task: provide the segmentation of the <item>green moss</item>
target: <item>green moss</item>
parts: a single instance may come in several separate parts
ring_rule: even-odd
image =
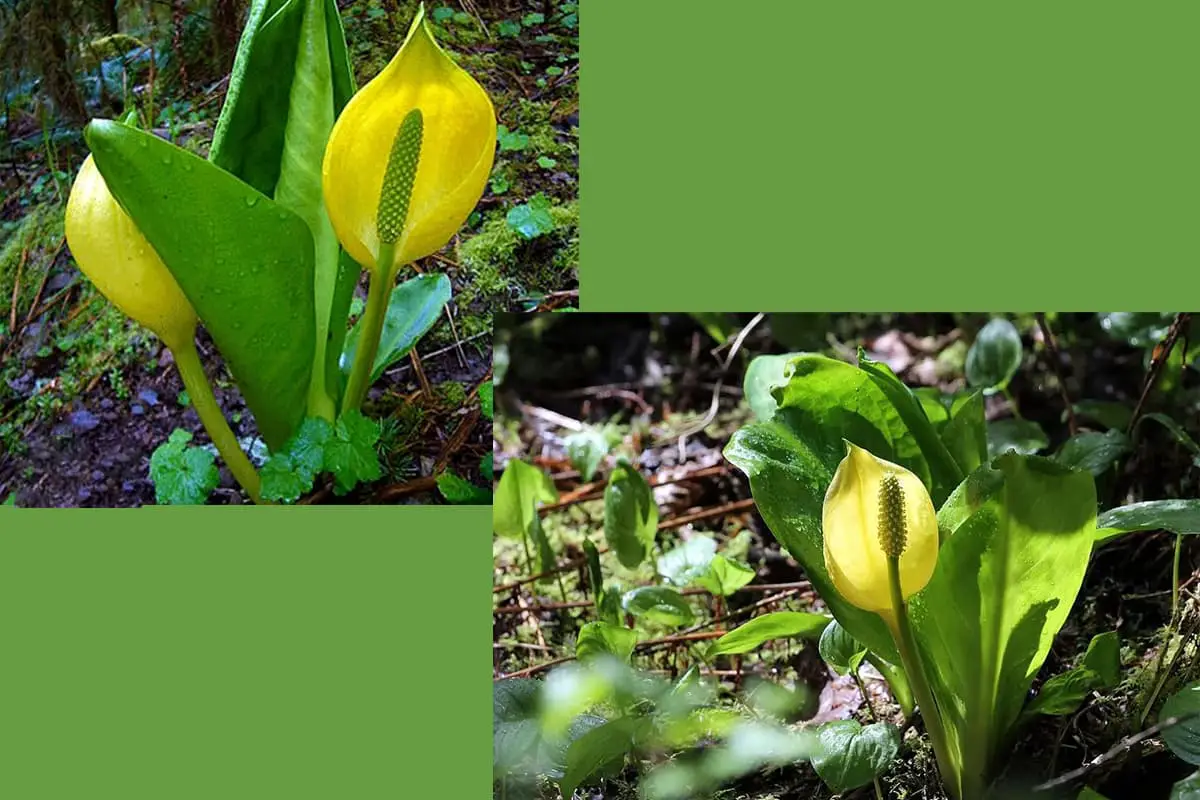
[[[64,206],[56,203],[33,206],[0,247],[0,297],[11,301],[15,281],[23,252],[27,253],[22,271],[21,286],[18,298],[18,309],[26,309],[31,304],[40,280],[40,254],[55,247],[62,240],[64,229]],[[36,274],[36,279],[30,278]]]
[[[438,386],[437,391],[442,401],[446,406],[454,408],[460,407],[464,405],[466,401],[466,389],[462,383],[455,381],[446,381]]]

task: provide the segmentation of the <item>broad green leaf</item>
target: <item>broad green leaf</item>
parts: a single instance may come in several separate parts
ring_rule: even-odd
[[[569,747],[578,739],[592,730],[609,722],[604,717],[589,713],[584,713],[575,717],[570,723],[564,735],[557,736],[551,731],[544,731],[538,753],[538,759],[532,774],[543,775],[553,781],[561,780],[566,774]]]
[[[991,772],[997,750],[1017,720],[1030,686],[1071,608],[1081,585],[1094,539],[1096,490],[1090,474],[1067,469],[1049,459],[1008,454],[972,474],[941,511],[938,525],[947,531],[934,574],[926,588],[909,602],[913,629],[943,716],[951,748],[962,751],[965,796],[981,791],[980,781]]]
[[[920,402],[887,365],[867,358],[861,347],[858,354],[859,366],[885,395],[917,443],[929,467],[931,483],[927,481],[936,508],[962,480],[966,473],[961,469],[944,442],[938,435],[925,413]]]
[[[845,447],[835,431],[829,431],[810,415],[790,408],[781,408],[772,421],[753,424],[736,431],[724,451],[725,457],[747,475],[758,510],[776,538],[803,567],[810,581],[838,620],[854,638],[892,663],[899,663],[899,657],[890,634],[878,615],[857,608],[839,595],[825,568],[821,523],[824,495],[838,464],[844,455]],[[868,382],[867,391],[879,391]]]
[[[720,655],[747,653],[758,648],[767,641],[784,638],[796,638],[819,639],[831,619],[825,615],[803,612],[774,612],[761,615],[743,624],[716,640],[706,653],[706,658],[710,659]]]
[[[1200,771],[1198,771],[1178,782],[1173,786],[1169,800],[1200,800]]]
[[[507,679],[493,684],[493,745],[494,749],[493,774],[499,776],[510,771],[531,756],[536,749],[541,735],[538,714],[539,691],[542,683],[532,679]]]
[[[1128,404],[1114,401],[1082,400],[1074,404],[1074,412],[1078,418],[1091,419],[1110,429],[1125,430],[1128,426],[1132,416],[1132,408]],[[1063,418],[1064,423],[1067,416],[1064,411]]]
[[[556,566],[556,555],[541,523],[540,515],[534,513],[529,524],[528,532],[538,554],[538,566],[539,572],[546,573],[552,572]],[[541,583],[550,583],[555,580],[555,576],[551,574],[545,574],[541,579]]]
[[[304,417],[315,343],[312,238],[303,220],[216,166],[151,134],[101,119],[87,126],[87,140],[108,187],[163,260],[198,313],[233,374],[266,443],[273,450],[281,448]]]
[[[1093,637],[1089,644],[1083,660],[1083,666],[1096,671],[1102,681],[1101,686],[1105,688],[1115,687],[1119,682],[1121,662],[1120,653],[1120,646],[1117,632],[1111,631]]]
[[[692,585],[700,577],[707,573],[717,549],[716,541],[708,536],[695,535],[675,548],[658,558],[656,566],[658,574],[674,586],[682,588]]]
[[[1037,715],[1063,716],[1073,713],[1081,706],[1091,692],[1100,686],[1102,679],[1098,673],[1085,667],[1080,667],[1052,677],[1043,685],[1034,699],[1023,712],[1023,716],[1027,718]]]
[[[823,660],[838,673],[844,675],[855,671],[867,654],[867,649],[850,635],[837,621],[833,620],[824,628],[819,640],[819,652]]]
[[[1139,348],[1150,347],[1158,343],[1166,336],[1175,315],[1173,312],[1116,312],[1099,314],[1101,327],[1113,338]]]
[[[630,717],[620,717],[593,728],[572,742],[567,750],[565,774],[559,785],[564,797],[572,797],[575,790],[584,780],[601,773],[610,774],[619,770],[624,763],[626,754],[632,749],[639,729],[649,724],[649,720]]]
[[[756,573],[752,568],[731,560],[723,555],[717,554],[711,560],[707,571],[697,577],[694,583],[717,596],[727,596],[734,593],[753,580]]]
[[[558,498],[558,493],[548,475],[524,461],[512,460],[507,465],[500,479],[493,502],[493,517],[494,533],[502,537],[517,538],[528,536],[530,527],[537,514],[537,505],[541,502],[555,502]]]
[[[305,12],[310,0],[253,0],[239,45],[225,100],[213,137],[209,159],[218,166],[242,179],[264,194],[273,196],[279,177]],[[335,0],[317,0],[314,4],[325,8],[325,29],[335,118],[355,92],[353,73]]]
[[[608,439],[599,431],[594,428],[589,427],[565,437],[564,444],[569,459],[573,467],[581,473],[582,481],[591,481],[609,450]]]
[[[950,412],[940,389],[933,387],[918,387],[910,390],[930,422],[939,433],[950,420]]]
[[[942,429],[940,437],[965,476],[987,462],[989,457],[988,436],[988,428],[985,420],[984,405],[982,392],[974,392],[967,396],[965,400],[957,404],[949,421]]]
[[[655,731],[655,742],[673,750],[681,750],[698,746],[706,740],[716,740],[722,738],[736,725],[744,720],[743,715],[731,709],[719,708],[699,708],[680,718],[672,717],[664,720],[660,730]]]
[[[686,600],[677,590],[663,586],[646,586],[631,590],[624,595],[621,602],[622,607],[628,614],[667,626],[681,626],[689,624],[694,620],[694,612]]]
[[[775,415],[776,404],[773,393],[776,388],[787,383],[787,365],[800,353],[786,353],[782,355],[761,355],[754,358],[746,369],[746,376],[741,383],[746,400],[758,420],[766,421]]]
[[[350,410],[341,415],[334,426],[333,434],[325,444],[323,468],[335,476],[335,494],[343,494],[350,491],[359,483],[376,479],[381,476],[381,467],[375,446],[381,434],[380,424],[366,417],[356,410]]]
[[[634,568],[644,560],[654,543],[657,531],[658,511],[652,492],[645,478],[627,460],[621,460],[610,475],[605,492],[605,534],[609,547],[616,553],[621,564],[628,568]]]
[[[868,372],[855,366],[821,356],[805,355],[791,361],[791,379],[774,394],[778,407],[775,420],[783,413],[785,423],[794,429],[817,427],[822,429],[826,438],[844,439],[866,449],[877,456],[904,466],[916,474],[927,487],[931,485],[930,468],[917,439],[893,404]]]
[[[1088,787],[1084,787],[1080,792],[1076,799],[1077,800],[1109,800],[1106,797],[1093,790]]]
[[[966,377],[969,385],[987,390],[1000,390],[1006,387],[1020,366],[1022,355],[1022,345],[1019,333],[1013,324],[1005,318],[997,317],[988,322],[980,331],[968,352],[966,362]]]
[[[623,616],[621,605],[621,600],[624,594],[620,585],[615,583],[608,585],[600,592],[597,603],[597,615],[599,620],[616,626],[620,626]]]
[[[1096,542],[1101,544],[1123,534],[1137,531],[1166,530],[1179,534],[1200,533],[1200,499],[1171,499],[1140,502],[1108,510],[1097,518]]]
[[[901,742],[900,732],[896,726],[885,723],[877,723],[866,726],[852,720],[842,720],[823,724],[818,730],[818,745],[811,758],[813,766],[819,776],[834,793],[841,793],[870,784],[875,778],[884,774],[898,754]]]
[[[451,283],[445,275],[431,273],[421,275],[397,285],[391,295],[372,372],[372,382],[376,381],[386,369],[408,354],[417,343],[437,322],[451,296]],[[343,372],[349,375],[363,324],[361,318],[347,336],[340,361]]]
[[[1163,730],[1161,736],[1165,744],[1176,756],[1192,765],[1200,765],[1200,682],[1194,682],[1169,697],[1163,705],[1158,715],[1159,721],[1180,717],[1181,722]]]
[[[638,635],[636,631],[606,622],[591,622],[585,624],[580,630],[576,643],[576,658],[581,661],[600,655],[612,655],[623,661],[628,661],[638,640]]]
[[[1033,455],[1049,446],[1049,439],[1041,427],[1036,422],[1019,418],[1012,418],[992,422],[987,424],[987,441],[988,457],[992,458],[1011,451],[1023,455]]]
[[[1055,456],[1055,460],[1068,467],[1087,471],[1098,477],[1114,465],[1117,461],[1131,450],[1131,445],[1127,436],[1121,430],[1110,430],[1104,433],[1086,432],[1076,434],[1065,443]]]

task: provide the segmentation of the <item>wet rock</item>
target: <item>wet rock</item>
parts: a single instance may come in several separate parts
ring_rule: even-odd
[[[145,414],[145,408],[140,404],[135,403],[131,407],[131,413],[136,416],[141,416]]]
[[[69,419],[70,425],[73,430],[80,433],[92,430],[100,424],[100,420],[93,414],[85,409],[81,409],[70,414]]]
[[[113,408],[113,401],[109,398],[106,397],[101,400],[99,405],[100,409],[105,410],[109,410]]]
[[[147,405],[152,407],[158,405],[159,401],[157,392],[152,389],[143,389],[138,393],[138,397]]]

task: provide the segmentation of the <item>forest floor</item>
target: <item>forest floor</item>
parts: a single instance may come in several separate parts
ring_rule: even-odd
[[[417,266],[423,271],[447,273],[453,288],[450,312],[419,342],[420,374],[407,359],[387,372],[370,394],[365,411],[384,425],[379,447],[384,478],[335,500],[328,488],[318,487],[300,502],[442,502],[432,470],[447,469],[475,484],[488,483],[480,474],[480,457],[488,451],[492,425],[479,408],[476,391],[490,378],[492,317],[497,310],[577,306],[578,226],[578,22],[574,4],[555,1],[536,14],[518,4],[482,3],[477,15],[434,3],[427,5],[438,38],[490,92],[502,127],[495,167],[484,196],[462,232],[445,249]],[[159,341],[120,315],[78,271],[63,240],[63,210],[74,174],[86,154],[79,128],[46,121],[34,94],[6,98],[6,139],[0,138],[7,169],[0,177],[5,196],[0,205],[0,497],[22,506],[130,506],[155,502],[148,471],[149,457],[176,427],[190,430],[199,445],[209,441]],[[159,134],[205,155],[228,81],[191,64],[188,92],[168,80],[173,72],[165,67],[154,90]],[[418,3],[371,0],[339,1],[359,87],[381,71],[401,43]],[[201,353],[227,419],[253,455],[257,430],[219,356],[202,335]],[[508,220],[512,210],[532,206],[546,211],[539,228],[522,232]],[[225,470],[211,502],[243,502],[245,498]],[[95,98],[97,116],[115,115]],[[134,85],[134,93],[145,98],[145,86]]]
[[[581,626],[597,618],[583,545],[588,539],[601,548],[601,572],[625,590],[658,583],[655,559],[696,538],[712,537],[718,551],[753,567],[752,582],[724,599],[699,588],[684,592],[697,622],[681,630],[637,624],[643,640],[633,652],[633,667],[674,680],[694,665],[719,687],[722,707],[743,712],[745,692],[764,682],[787,688],[794,701],[782,721],[796,727],[895,711],[884,682],[867,674],[868,703],[854,681],[827,668],[813,643],[777,639],[748,654],[704,660],[704,648],[718,635],[765,611],[824,611],[801,566],[779,544],[757,512],[746,478],[721,455],[730,435],[753,418],[743,396],[743,376],[751,357],[771,353],[813,351],[851,362],[860,344],[871,358],[888,364],[911,387],[932,386],[949,393],[965,388],[964,361],[968,345],[987,318],[982,315],[768,315],[747,333],[731,360],[729,349],[753,315],[580,315],[507,318],[497,329],[496,468],[519,458],[537,466],[553,480],[559,499],[540,508],[541,524],[560,567],[548,574],[514,538],[494,539],[494,677],[543,678],[572,657]],[[1112,689],[1094,693],[1075,714],[1039,717],[1023,733],[1002,772],[1024,787],[1077,769],[1137,731],[1171,612],[1172,534],[1133,534],[1101,549],[1094,556],[1078,599],[1034,686],[1074,665],[1093,635],[1116,630],[1121,643],[1123,681]],[[1152,347],[1165,332],[1170,314],[1136,330],[1134,315],[1115,315],[1106,330],[1096,315],[1052,315],[1067,394],[1075,405],[1079,430],[1105,430],[1086,409],[1124,410],[1125,421],[1141,397]],[[1139,426],[1132,453],[1096,480],[1102,509],[1140,500],[1197,496],[1199,366],[1173,360],[1148,396],[1143,411],[1163,413],[1186,424],[1181,434],[1159,425]],[[1059,379],[1032,314],[1015,318],[1025,343],[1021,366],[1009,387],[1011,400],[998,393],[986,399],[988,423],[1013,418],[1013,406],[1045,432],[1047,440],[1030,448],[1051,455],[1071,435]],[[619,454],[629,458],[650,483],[659,509],[658,539],[650,558],[631,570],[604,548],[605,478]],[[1110,798],[1167,798],[1172,784],[1193,770],[1152,739],[1087,772],[1086,783]],[[729,800],[835,797],[804,763],[745,775],[714,795]],[[884,798],[942,798],[929,758],[911,753],[898,759],[881,781]],[[647,769],[682,756],[651,748],[604,782],[589,781],[586,798],[634,798]],[[1187,628],[1200,622],[1196,603],[1200,556],[1194,537],[1183,537],[1181,580]],[[608,442],[596,476],[585,479],[571,436],[593,430]],[[1167,685],[1176,687],[1200,665],[1184,659]],[[526,787],[535,797],[557,798],[557,788],[545,780]],[[864,800],[876,796],[869,786],[839,796]]]

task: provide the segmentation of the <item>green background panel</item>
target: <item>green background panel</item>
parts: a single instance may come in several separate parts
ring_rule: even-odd
[[[727,4],[608,0],[584,4],[581,65],[582,308],[603,311],[800,310],[1153,310],[1180,300],[1198,282],[1200,107],[1194,100],[1200,78],[1200,5],[1193,2],[1128,3],[1109,0],[1018,0],[1000,3],[775,1]]]
[[[455,797],[485,797],[490,783],[490,668],[487,609],[490,581],[490,508],[344,507],[340,508],[167,508],[130,511],[0,509],[0,748],[0,796],[29,800],[112,797],[133,800]]]

